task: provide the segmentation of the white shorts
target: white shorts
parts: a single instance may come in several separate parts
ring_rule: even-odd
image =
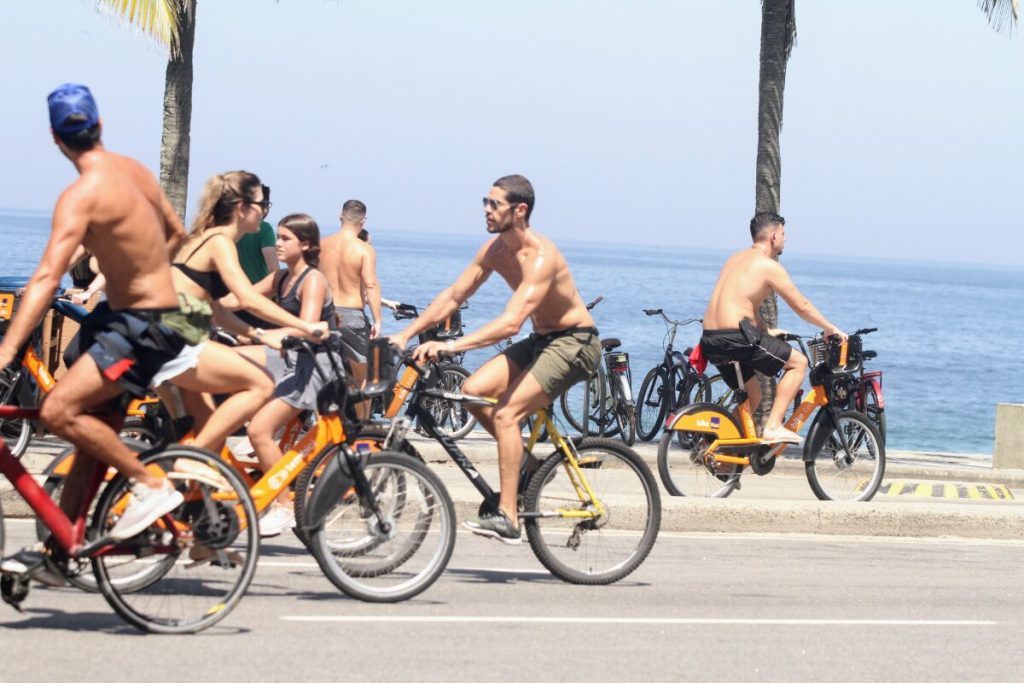
[[[185,345],[176,357],[162,366],[158,372],[154,375],[150,387],[156,388],[189,370],[198,366],[199,357],[206,345],[206,341],[193,346]]]

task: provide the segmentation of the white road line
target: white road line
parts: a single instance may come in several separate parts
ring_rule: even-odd
[[[965,620],[895,620],[873,619],[769,619],[751,618],[747,619],[711,618],[639,618],[617,617],[546,617],[512,616],[361,616],[354,615],[338,616],[305,616],[293,615],[280,617],[284,621],[301,622],[384,623],[500,623],[555,624],[634,625],[749,625],[880,626],[992,626],[1000,624],[995,621]]]

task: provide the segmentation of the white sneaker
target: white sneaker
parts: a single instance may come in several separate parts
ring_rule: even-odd
[[[260,536],[264,538],[280,535],[284,530],[295,526],[295,518],[293,509],[282,505],[275,504],[259,521],[258,525]]]
[[[122,540],[132,537],[144,530],[163,515],[175,509],[185,501],[183,495],[172,486],[169,481],[165,480],[162,486],[157,488],[152,488],[140,482],[134,483],[131,488],[132,497],[120,519],[111,529],[109,533],[110,538],[114,540]]]
[[[762,441],[766,443],[783,443],[799,445],[803,441],[802,437],[794,432],[783,427],[777,429],[764,431],[762,437]]]

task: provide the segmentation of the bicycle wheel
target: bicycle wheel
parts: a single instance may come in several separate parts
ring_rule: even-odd
[[[115,581],[122,592],[134,592],[158,580],[169,571],[175,561],[174,555],[164,555],[147,564],[138,563],[132,558],[122,558],[131,566],[117,572]],[[91,570],[91,562],[69,560],[67,575],[68,581],[77,588],[86,592],[98,592],[95,575]],[[54,468],[67,458],[75,455],[76,449],[72,446],[59,453],[47,471],[48,475],[43,484],[43,488],[53,501],[58,503],[62,494],[65,476],[61,474],[53,474]],[[128,439],[121,439],[134,453],[141,453],[150,448],[150,444]],[[41,520],[36,521],[37,538],[43,542],[52,534]],[[97,501],[94,500],[89,513],[90,519],[95,511]],[[112,567],[116,560],[113,556],[109,561]],[[110,469],[110,476],[114,475],[116,470]],[[89,540],[95,538],[90,533]]]
[[[644,441],[651,441],[663,426],[667,410],[667,402],[665,398],[665,367],[660,365],[648,371],[642,382],[636,404],[636,431],[639,438]]]
[[[736,408],[734,395],[733,391],[719,373],[707,378],[708,394],[706,402],[716,403],[730,411]]]
[[[863,401],[863,412],[876,427],[882,442],[884,444],[886,440],[886,417],[884,408],[879,407],[879,400],[877,392],[872,384],[867,384],[863,391],[861,400]]]
[[[825,435],[808,439],[804,447],[812,451],[810,458],[805,457],[805,470],[811,489],[820,500],[868,501],[875,495],[882,481],[885,467],[885,448],[877,429],[864,415],[856,411],[842,411],[834,422],[830,418],[821,427]],[[844,438],[848,449],[843,446]]]
[[[294,511],[297,522],[294,528],[295,535],[308,547],[309,537],[305,524],[306,510],[310,498],[329,460],[337,455],[339,447],[329,447],[324,449],[309,462],[296,479],[294,486]],[[354,436],[349,437],[355,451],[372,455],[383,450],[388,430],[382,426],[371,424],[363,424],[358,427]],[[406,440],[401,443],[401,452],[420,461],[422,457],[411,443]]]
[[[686,373],[678,372],[674,376],[677,388],[675,399],[675,405],[670,409],[673,413],[692,403],[703,402],[710,402],[711,396],[711,387],[709,378],[704,373]],[[675,431],[679,447],[685,449],[693,448],[697,445],[695,439],[698,438],[695,432]]]
[[[561,409],[564,416],[572,428],[581,434],[592,436],[615,436],[618,432],[612,401],[607,380],[602,369],[589,379],[571,386],[559,399]]]
[[[424,409],[429,410],[433,416],[440,433],[454,440],[460,439],[467,435],[476,425],[476,419],[467,409],[464,403],[459,401],[449,401],[444,399],[424,397],[420,405]],[[439,375],[437,388],[454,393],[461,393],[464,384],[470,373],[462,367],[454,364],[443,364],[438,366]]]
[[[148,468],[158,468],[166,472],[174,485],[184,496],[184,502],[138,535],[109,547],[105,553],[91,558],[99,590],[118,614],[139,629],[159,633],[193,633],[209,627],[223,619],[242,598],[254,575],[259,547],[256,509],[248,490],[235,472],[212,453],[191,447],[173,445],[164,450],[140,457]],[[117,520],[128,497],[129,481],[119,475],[104,489],[96,508],[91,529],[94,539],[105,535]],[[176,560],[161,579],[134,591],[125,590],[119,579],[140,572],[140,567],[162,561],[165,555]],[[223,483],[214,486],[205,475],[179,473],[174,466],[180,461],[190,461],[190,470],[215,471]]]
[[[627,446],[631,446],[635,443],[636,435],[636,423],[635,406],[620,395],[616,395],[614,399],[615,408],[614,412],[619,433],[621,439]]]
[[[314,491],[310,505],[316,508],[319,495],[335,497],[333,505],[309,532],[311,549],[326,577],[347,595],[368,602],[395,602],[411,598],[428,588],[443,572],[454,548],[455,538],[455,513],[454,506],[441,480],[424,464],[404,454],[386,451],[372,455],[363,470],[370,487],[369,491],[328,491],[322,487]],[[372,495],[383,516],[379,520],[366,504]]]
[[[713,438],[705,433],[665,430],[658,444],[658,468],[661,481],[670,495],[681,496],[723,498],[731,494],[739,482],[743,466],[734,464],[715,462],[704,455]]]
[[[607,584],[620,580],[635,570],[646,558],[653,546],[660,528],[661,504],[657,485],[649,469],[636,452],[619,442],[608,439],[583,438],[576,447],[580,470],[596,499],[581,500],[582,490],[575,480],[577,475],[560,450],[547,457],[531,477],[524,500],[524,520],[529,542],[539,561],[552,573],[570,583],[593,585]],[[580,516],[580,513],[604,509],[596,516]],[[633,509],[638,501],[642,504],[639,509]]]
[[[20,458],[27,449],[31,439],[32,425],[31,420],[20,418],[6,418],[0,420],[0,436],[7,444],[15,458]],[[5,368],[0,374],[0,405],[19,405],[17,393],[19,381],[23,381],[20,369],[13,371]]]
[[[159,436],[151,421],[144,418],[132,417],[125,420],[119,432],[122,439],[130,439],[135,441],[144,443],[151,446],[157,443]]]

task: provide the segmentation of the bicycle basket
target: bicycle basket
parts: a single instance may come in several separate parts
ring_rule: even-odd
[[[809,342],[807,346],[811,357],[810,360],[812,369],[822,365],[833,373],[846,373],[857,372],[860,368],[863,360],[861,338],[857,336],[850,336],[845,344],[845,359],[844,355],[844,344],[839,338],[815,339]]]
[[[5,334],[16,309],[20,298],[13,292],[0,292],[0,336]]]

